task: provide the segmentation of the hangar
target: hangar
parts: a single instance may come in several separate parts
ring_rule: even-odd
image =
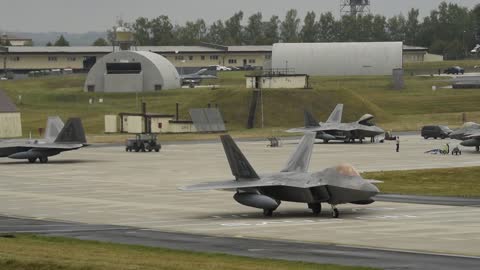
[[[403,67],[402,42],[341,42],[337,43],[278,43],[273,45],[272,56],[272,69],[277,70],[292,70],[296,73],[300,73],[307,74],[311,76],[338,76],[361,75],[391,75],[393,69],[398,69]]]
[[[22,135],[21,120],[20,113],[15,105],[7,95],[4,91],[0,90],[0,138],[6,138],[19,137]]]
[[[180,88],[180,77],[176,69],[171,62],[164,57],[156,53],[145,51],[134,51],[127,50],[110,53],[106,55],[97,62],[91,69],[88,74],[84,87],[84,91],[89,92],[144,92],[158,91],[164,89],[171,89]]]

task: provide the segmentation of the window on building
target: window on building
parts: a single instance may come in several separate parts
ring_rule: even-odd
[[[69,56],[68,58],[67,56],[67,61],[76,61],[76,57]]]
[[[162,90],[162,85],[160,84],[155,84],[154,87],[155,89],[153,90],[158,91]]]
[[[57,61],[57,57],[55,56],[49,56],[48,59],[48,61]]]
[[[205,60],[205,56],[202,55],[201,58],[202,61]]]
[[[255,64],[256,62],[256,60],[254,59],[249,59],[248,62],[250,64]]]
[[[20,57],[18,56],[12,56],[11,58],[10,56],[10,61],[16,62],[20,61]]]
[[[191,61],[195,58],[192,56],[190,56],[187,58]]]
[[[265,59],[270,60],[271,59],[271,55],[265,55]]]
[[[87,85],[87,91],[90,92],[94,92],[95,90],[95,85]]]
[[[179,61],[184,60],[184,56],[175,56],[175,60]]]
[[[229,59],[228,62],[230,64],[236,64],[237,63],[237,59]]]
[[[210,60],[218,60],[219,58],[219,56],[217,55],[211,55],[210,58]]]

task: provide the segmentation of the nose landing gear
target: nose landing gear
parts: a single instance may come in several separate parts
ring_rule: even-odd
[[[339,211],[336,207],[336,205],[331,205],[332,211],[332,217],[334,218],[338,218],[339,216]]]

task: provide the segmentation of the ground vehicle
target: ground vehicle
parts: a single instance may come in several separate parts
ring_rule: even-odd
[[[464,69],[458,66],[452,66],[454,67],[450,67],[444,70],[444,73],[447,74],[464,74]]]
[[[218,71],[231,71],[232,69],[228,67],[219,65],[212,65],[207,68],[213,68],[217,70]]]
[[[436,125],[430,125],[428,126],[423,126],[421,132],[421,136],[425,138],[425,139],[432,138],[432,137],[435,139],[439,138],[444,139],[448,137],[451,132],[453,131],[446,126]]]
[[[137,152],[141,151],[142,152],[146,152],[146,151],[150,152],[153,150],[158,153],[161,148],[161,146],[157,141],[157,135],[155,134],[147,133],[143,133],[141,134],[137,134],[135,138],[127,139],[126,144],[126,151],[129,152],[133,151]]]

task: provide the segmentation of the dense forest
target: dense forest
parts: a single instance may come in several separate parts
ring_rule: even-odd
[[[412,9],[405,15],[401,14],[388,18],[380,14],[375,15],[371,14],[354,16],[346,15],[336,19],[331,12],[317,14],[313,11],[307,13],[303,19],[299,17],[295,9],[288,10],[283,18],[276,16],[264,18],[260,12],[252,15],[247,18],[241,10],[226,20],[218,20],[209,25],[202,19],[187,22],[183,25],[174,25],[169,17],[164,15],[153,18],[138,17],[134,22],[127,22],[119,21],[118,25],[130,28],[134,33],[137,45],[194,45],[204,42],[226,45],[269,45],[279,42],[344,42],[353,41],[357,42],[380,41],[402,41],[406,44],[411,45],[428,47],[431,53],[444,55],[446,59],[453,59],[464,58],[475,45],[480,42],[480,4],[471,10],[456,4],[442,2],[437,8],[432,10],[429,15],[423,18],[419,18],[419,9]],[[112,40],[114,30],[109,30],[108,39]]]

